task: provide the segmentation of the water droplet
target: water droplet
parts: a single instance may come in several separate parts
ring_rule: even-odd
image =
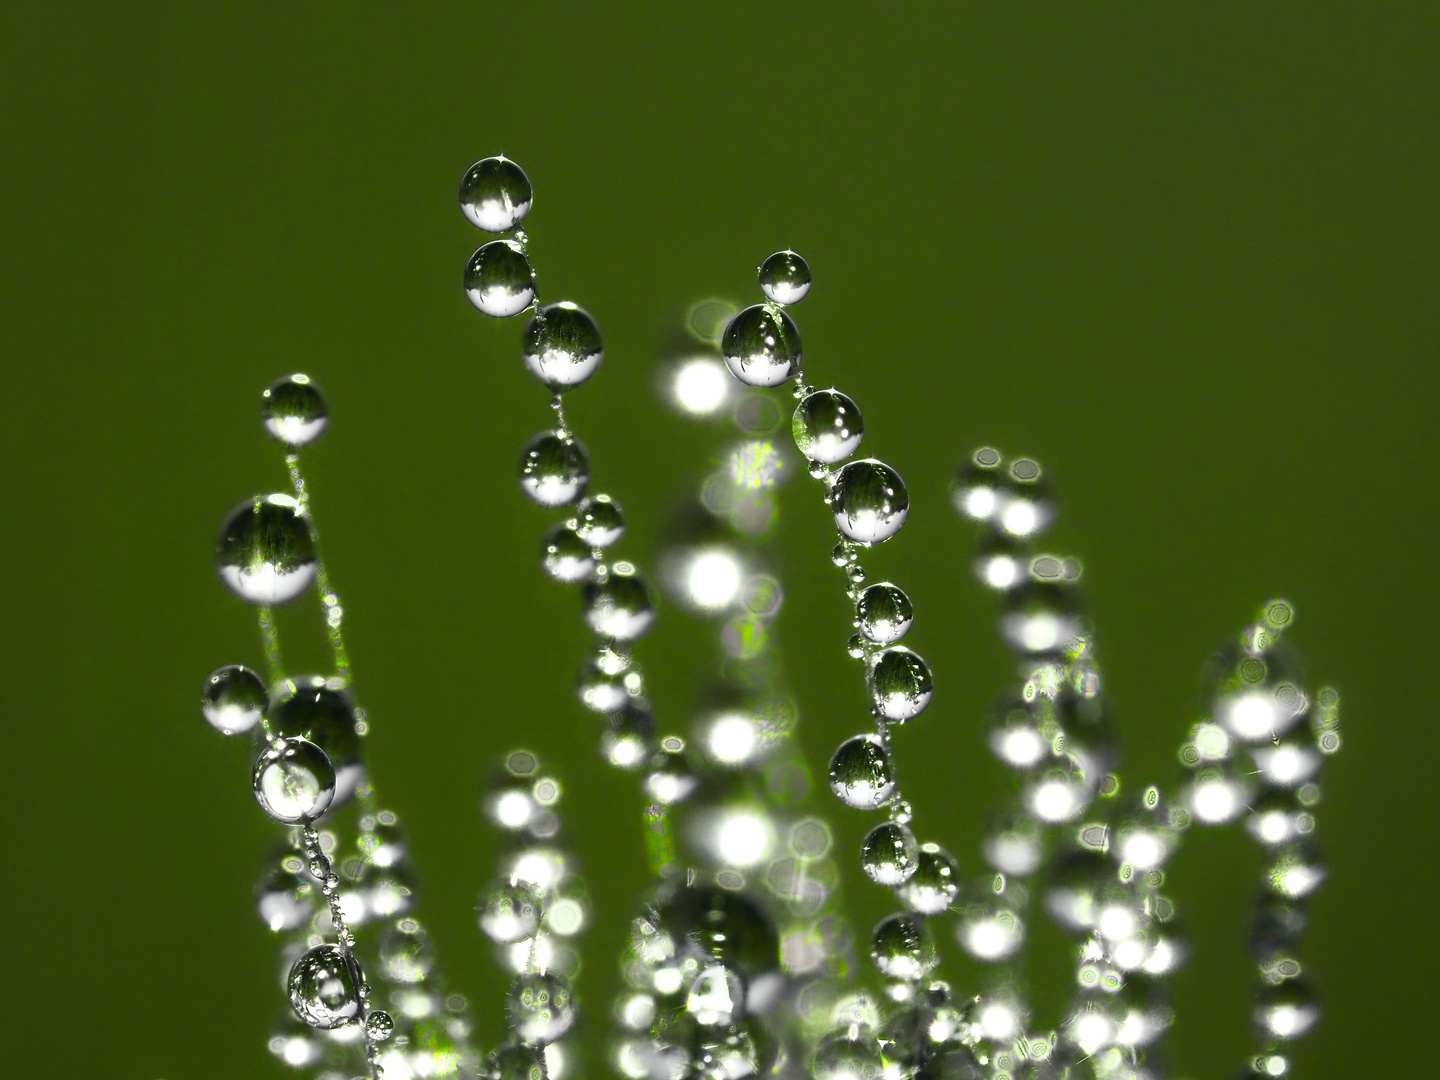
[[[586,311],[569,301],[562,301],[542,308],[528,323],[523,335],[522,348],[524,361],[528,369],[548,387],[558,393],[584,382],[594,373],[603,360],[603,344],[598,325]]]
[[[422,982],[430,973],[434,965],[434,948],[425,931],[415,919],[406,917],[381,929],[378,941],[378,953],[382,969],[387,978],[397,983],[414,984]]]
[[[698,1024],[708,1027],[722,1027],[730,1025],[743,1011],[745,996],[744,985],[738,973],[722,964],[714,964],[702,969],[691,984],[687,997],[686,1006],[688,1012]]]
[[[953,858],[935,843],[921,844],[915,872],[896,892],[912,910],[933,915],[946,911],[954,902],[960,891],[959,869]]]
[[[851,456],[858,448],[863,438],[864,424],[862,416],[853,400],[843,393],[831,389],[813,392],[801,400],[793,413],[792,432],[797,449],[811,461],[822,464],[835,464]]]
[[[867,876],[876,883],[887,886],[896,886],[904,883],[914,874],[918,864],[919,846],[909,828],[895,821],[889,821],[876,826],[867,834],[862,844],[861,865]]]
[[[586,580],[592,576],[596,563],[593,547],[582,539],[571,526],[561,522],[548,530],[542,540],[542,566],[551,577],[561,582],[572,583]]]
[[[1029,582],[1007,593],[1005,612],[999,621],[1002,633],[1012,647],[1018,651],[1034,655],[1042,655],[1064,652],[1084,630],[1079,601],[1073,589],[1060,584],[1044,582]]]
[[[530,181],[518,164],[500,155],[482,159],[471,165],[462,178],[459,195],[462,210],[469,221],[478,228],[493,233],[503,232],[515,227],[524,219],[532,204],[533,190]]]
[[[257,909],[262,919],[272,931],[279,932],[297,929],[308,922],[316,910],[315,890],[309,878],[302,875],[298,858],[292,854],[261,881],[256,891]],[[296,860],[294,868],[284,865],[292,859]]]
[[[309,444],[319,437],[328,426],[328,409],[323,393],[308,375],[298,373],[275,380],[262,394],[261,416],[265,427],[273,438],[293,448]]]
[[[299,737],[281,740],[265,748],[258,757],[252,774],[252,785],[255,796],[261,807],[273,820],[288,825],[308,824],[319,818],[330,806],[336,791],[335,771],[324,751],[309,740]]]
[[[812,275],[806,260],[793,250],[785,249],[774,253],[767,257],[758,269],[759,284],[767,298],[776,304],[789,305],[797,304],[807,295],[812,283]]]
[[[325,944],[310,949],[295,961],[288,977],[288,993],[291,1004],[299,1018],[314,1028],[333,1029],[357,1021],[362,1010],[357,987],[363,982],[358,966],[338,946]]]
[[[542,906],[542,894],[531,882],[503,879],[494,883],[481,894],[477,914],[478,925],[484,934],[496,944],[508,944],[528,938],[539,928]]]
[[[669,736],[661,741],[661,745],[650,761],[643,785],[650,797],[661,804],[670,805],[683,801],[693,793],[699,782],[684,752],[684,741],[675,736]]]
[[[568,982],[553,971],[521,974],[512,984],[507,995],[507,1010],[512,1031],[524,1042],[535,1044],[551,1043],[569,1030],[575,1020],[575,1007]]]
[[[1006,908],[992,902],[968,907],[956,927],[956,939],[970,955],[983,962],[997,962],[1008,958],[1016,953],[1024,941],[1024,926],[1018,915]]]
[[[484,1075],[486,1080],[550,1080],[550,1075],[546,1067],[545,1057],[543,1048],[513,1043],[506,1043],[497,1048],[489,1057]]]
[[[383,1010],[375,1010],[368,1015],[365,1022],[366,1035],[372,1042],[383,1042],[388,1040],[393,1033],[395,1026],[394,1021],[390,1014]]]
[[[983,842],[983,849],[986,859],[997,870],[1005,874],[1019,877],[1028,876],[1038,870],[1042,859],[1042,842],[1039,826],[1033,818],[1025,815],[1004,815],[994,824]]]
[[[602,649],[596,656],[585,663],[577,681],[577,691],[583,704],[596,712],[607,713],[621,707],[631,696],[630,688],[632,678],[636,681],[637,691],[639,686],[639,674],[628,672],[628,663],[624,656],[609,649]]]
[[[852,737],[841,744],[832,757],[829,770],[829,779],[832,790],[846,805],[859,809],[875,809],[888,802],[895,791],[893,768],[888,750],[876,735],[866,734]]]
[[[217,542],[217,565],[222,580],[241,598],[255,604],[274,605],[282,604],[300,595],[314,580],[317,570],[317,557],[308,523],[292,497],[281,494],[253,497],[237,505],[223,522]]]
[[[730,372],[743,383],[753,387],[774,387],[791,379],[800,373],[802,358],[799,330],[788,314],[762,304],[744,308],[727,324],[722,341],[722,353]]]
[[[512,317],[529,307],[535,297],[534,272],[521,246],[513,240],[494,240],[478,248],[468,260],[464,274],[464,288],[469,301],[482,313],[497,318]]]
[[[886,1074],[885,1064],[873,1040],[851,1037],[843,1031],[820,1040],[812,1060],[811,1075],[814,1080],[881,1080]]]
[[[639,769],[654,753],[656,724],[654,717],[644,705],[632,699],[607,716],[605,727],[601,734],[600,747],[602,755],[613,766],[624,769]]]
[[[873,929],[871,941],[871,958],[881,973],[890,977],[912,981],[922,978],[934,967],[938,959],[935,945],[926,928],[922,917],[908,913],[894,913],[882,919]]]
[[[1321,1009],[1313,992],[1303,980],[1292,980],[1273,987],[1267,987],[1261,990],[1254,1015],[1254,1019],[1263,1037],[1281,1040],[1288,1040],[1304,1035],[1320,1020]]]
[[[621,508],[608,495],[600,494],[584,499],[576,509],[576,532],[582,540],[594,547],[601,548],[607,547],[617,542],[623,534],[625,526]]]
[[[907,595],[897,586],[889,582],[882,582],[868,586],[860,595],[857,601],[857,616],[860,632],[870,641],[879,645],[889,645],[901,639],[909,630],[913,622],[913,606]]]
[[[655,611],[648,587],[642,578],[632,572],[624,573],[617,565],[604,581],[589,582],[584,589],[585,619],[595,633],[605,638],[623,642],[636,639],[648,629],[655,617]]]
[[[883,542],[897,533],[908,515],[909,501],[905,485],[899,475],[887,465],[875,459],[863,459],[844,466],[839,472],[828,494],[828,502],[838,529],[846,539],[866,544]]]
[[[551,431],[538,434],[527,444],[520,461],[520,483],[526,494],[541,506],[556,507],[571,504],[584,493],[589,479],[589,456],[582,444]]]
[[[241,734],[252,730],[261,720],[267,700],[266,688],[260,676],[250,668],[238,664],[221,667],[209,676],[202,691],[202,713],[211,726],[225,735]]]
[[[869,673],[869,685],[873,703],[881,715],[900,724],[916,716],[927,707],[933,695],[933,680],[927,664],[919,655],[901,645],[884,650],[878,657]]]
[[[302,736],[321,748],[336,771],[339,788],[352,787],[358,777],[341,775],[358,766],[361,759],[361,739],[357,732],[354,700],[350,691],[332,680],[317,675],[288,678],[280,681],[272,689],[268,712],[272,734],[287,737]]]

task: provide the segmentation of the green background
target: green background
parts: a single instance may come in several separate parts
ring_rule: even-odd
[[[1173,780],[1175,744],[1200,711],[1199,665],[1272,594],[1293,599],[1313,677],[1342,689],[1345,748],[1328,770],[1319,828],[1331,865],[1304,949],[1328,1013],[1296,1055],[1300,1078],[1410,1071],[1429,1056],[1435,962],[1436,346],[1438,8],[1429,3],[1074,3],[849,7],[709,4],[665,14],[546,5],[35,5],[0,16],[4,200],[5,576],[5,1072],[18,1076],[280,1076],[263,1039],[279,1009],[273,941],[252,910],[251,885],[276,832],[246,793],[247,753],[208,730],[195,707],[201,680],[220,663],[261,661],[252,614],[216,582],[214,529],[235,501],[285,484],[279,454],[256,422],[259,390],[280,373],[308,370],[328,391],[334,421],[307,461],[329,565],[343,599],[379,791],[410,825],[423,917],[490,1043],[500,1031],[501,981],[470,915],[496,846],[475,806],[480,780],[503,749],[529,744],[564,771],[567,826],[597,903],[580,990],[593,1024],[608,1008],[621,932],[646,878],[634,779],[600,767],[570,679],[586,645],[572,597],[535,568],[536,539],[550,519],[516,491],[514,464],[523,442],[549,422],[544,393],[518,362],[519,327],[479,316],[459,290],[463,263],[480,238],[456,209],[456,181],[473,158],[505,151],[536,184],[530,248],[543,296],[579,300],[606,332],[606,364],[569,407],[601,485],[628,509],[624,554],[651,565],[669,510],[717,452],[714,433],[682,424],[657,403],[654,371],[688,305],[707,295],[752,302],[754,264],[787,244],[809,257],[817,285],[797,312],[812,381],[839,384],[865,410],[868,450],[900,469],[915,502],[909,524],[872,564],[907,587],[919,612],[912,640],[936,671],[936,704],[898,742],[919,828],[978,870],[977,828],[1006,785],[981,739],[986,705],[1008,680],[989,598],[968,575],[972,531],[947,508],[947,476],[976,443],[1036,454],[1057,481],[1063,513],[1050,545],[1081,556],[1130,778]],[[1228,1076],[1250,1047],[1244,929],[1256,858],[1234,833],[1192,837],[1171,878],[1198,956],[1175,983],[1174,1065],[1183,1076]],[[811,764],[865,723],[827,521],[808,482],[785,492],[783,644]],[[664,725],[685,728],[708,633],[669,607],[641,651]],[[854,874],[846,884],[858,928],[884,912],[884,895]],[[843,854],[867,824],[825,798]]]

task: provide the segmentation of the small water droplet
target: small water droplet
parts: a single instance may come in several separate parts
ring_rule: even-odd
[[[868,586],[860,595],[857,602],[857,615],[860,632],[871,642],[881,645],[889,645],[901,639],[908,631],[913,623],[914,609],[909,597],[897,586],[887,581]]]
[[[576,511],[576,532],[582,540],[594,547],[602,548],[615,544],[623,534],[625,526],[621,508],[608,495],[598,494],[582,500]]]
[[[933,680],[927,663],[917,654],[901,645],[884,650],[877,658],[869,674],[869,685],[873,703],[883,716],[899,724],[916,716],[928,706],[933,695]]]
[[[310,824],[326,812],[335,796],[336,780],[334,769],[324,751],[309,740],[299,737],[280,740],[264,749],[257,759],[252,776],[252,787],[258,803],[271,818],[285,825]]]
[[[895,787],[893,768],[888,750],[876,735],[866,734],[852,737],[839,746],[832,757],[829,769],[829,780],[832,790],[846,805],[859,809],[875,809],[885,804],[892,797]]]
[[[654,717],[644,705],[632,699],[608,715],[600,741],[601,755],[614,767],[625,769],[638,769],[648,761],[654,753],[656,724]]]
[[[508,944],[526,939],[538,930],[542,908],[542,895],[533,883],[525,880],[502,880],[493,883],[481,894],[477,914],[478,925],[488,938],[497,944]]]
[[[647,794],[658,803],[670,805],[683,801],[693,793],[699,782],[684,751],[684,741],[676,736],[669,736],[661,741],[660,747],[652,757],[643,784]]]
[[[478,248],[467,261],[464,276],[464,289],[471,304],[484,314],[497,318],[512,317],[529,307],[535,296],[534,272],[522,247],[513,240],[494,240]]]
[[[875,1040],[849,1036],[844,1030],[820,1040],[813,1058],[811,1069],[812,1080],[879,1080],[888,1074]]]
[[[485,1080],[549,1080],[550,1074],[547,1069],[543,1047],[512,1043],[506,1043],[497,1048],[489,1057],[484,1075]]]
[[[533,191],[530,181],[520,166],[502,155],[480,159],[468,168],[460,183],[459,196],[462,210],[469,221],[478,228],[493,233],[503,232],[515,227],[526,217],[533,200]]]
[[[585,448],[576,440],[565,438],[550,430],[535,436],[523,451],[519,467],[521,487],[538,505],[556,507],[571,504],[584,493],[589,479],[589,459]]]
[[[297,858],[294,868],[282,864],[261,881],[256,891],[257,909],[263,921],[274,932],[294,930],[306,924],[315,913],[316,901],[314,888],[310,880],[299,872],[300,866]]]
[[[903,901],[915,911],[933,915],[946,911],[954,902],[960,891],[959,869],[953,858],[935,843],[925,843],[921,847],[915,872],[897,891]]]
[[[542,308],[528,323],[523,336],[522,349],[525,366],[549,388],[558,393],[584,382],[594,373],[603,360],[603,345],[598,325],[586,311],[569,301],[562,301]]]
[[[507,996],[507,1007],[511,1028],[520,1039],[531,1044],[553,1042],[569,1030],[575,1020],[575,1007],[568,982],[553,972],[521,974],[512,984]]]
[[[604,581],[592,581],[584,587],[585,619],[595,633],[606,638],[622,642],[636,639],[648,630],[655,617],[655,611],[648,587],[642,578],[632,572],[622,572],[617,564]]]
[[[785,249],[774,253],[767,257],[758,269],[759,284],[766,297],[777,305],[792,305],[798,303],[807,295],[812,283],[812,275],[806,260],[793,250]]]
[[[867,544],[883,542],[897,533],[908,515],[909,499],[903,480],[891,467],[875,459],[863,459],[844,466],[839,472],[827,496],[827,500],[840,533],[849,540]]]
[[[871,941],[871,958],[881,973],[893,978],[915,981],[924,977],[937,963],[938,957],[935,945],[926,928],[922,917],[910,913],[894,913],[881,920],[873,929]]]
[[[572,583],[587,580],[592,574],[596,565],[594,550],[591,545],[585,542],[568,523],[560,523],[548,530],[542,540],[542,566],[551,577],[562,582]]]
[[[307,374],[298,373],[275,380],[262,394],[261,416],[264,426],[273,438],[293,448],[306,445],[318,438],[328,426],[328,409],[323,393]]]
[[[318,564],[312,536],[308,524],[293,498],[281,493],[265,496],[256,496],[237,505],[223,522],[217,542],[217,563],[220,576],[235,594],[254,604],[275,605],[282,604],[300,595],[315,578]]]
[[[377,946],[380,963],[385,976],[394,983],[416,984],[425,980],[434,967],[434,948],[423,928],[416,920],[407,916],[383,928],[380,933]]]
[[[226,735],[240,734],[252,730],[261,720],[267,700],[266,688],[260,676],[250,668],[238,664],[221,667],[209,676],[203,689],[201,703],[203,716],[212,727]]]
[[[389,1013],[383,1010],[375,1010],[368,1015],[365,1022],[366,1035],[372,1042],[383,1042],[388,1040],[393,1033],[395,1025],[393,1019]]]
[[[869,878],[879,884],[892,887],[902,884],[914,874],[918,865],[919,847],[910,828],[892,820],[873,827],[864,839],[861,852],[861,867]]]
[[[800,373],[802,358],[801,342],[798,328],[788,314],[762,304],[744,308],[727,324],[722,341],[722,351],[727,367],[741,382],[753,387],[774,387],[791,379]]]
[[[325,944],[310,949],[293,963],[288,980],[288,993],[291,1004],[299,1018],[314,1028],[333,1029],[358,1021],[361,1011],[358,987],[362,980],[357,964],[337,946]]]
[[[831,389],[813,392],[800,401],[792,416],[792,432],[796,446],[810,461],[826,465],[838,463],[851,456],[858,448],[863,438],[864,424],[862,416],[853,400],[843,393]]]

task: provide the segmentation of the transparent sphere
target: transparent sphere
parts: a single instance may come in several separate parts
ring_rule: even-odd
[[[872,828],[864,839],[861,852],[861,866],[868,877],[879,884],[893,887],[904,883],[914,874],[918,866],[919,847],[909,827],[890,820]]]
[[[600,494],[584,499],[576,509],[576,520],[575,531],[582,540],[594,547],[608,547],[618,541],[624,532],[624,521],[621,509],[608,495]]]
[[[374,1042],[383,1042],[388,1040],[394,1032],[395,1024],[391,1015],[383,1010],[375,1010],[368,1015],[365,1022],[365,1029],[367,1037]]]
[[[807,261],[794,251],[788,249],[774,253],[767,257],[758,269],[759,284],[766,297],[777,305],[792,305],[798,303],[807,295],[812,283],[812,276]]]
[[[646,707],[632,699],[607,715],[599,746],[603,758],[615,767],[625,769],[639,769],[651,758],[655,750],[656,720]]]
[[[988,521],[998,513],[1003,501],[1002,492],[1005,485],[1002,456],[993,448],[980,446],[962,466],[951,487],[952,503],[958,512],[975,520]]]
[[[509,944],[526,939],[539,929],[543,899],[540,890],[529,881],[503,879],[493,883],[481,894],[477,910],[477,922],[483,933],[495,944]]]
[[[938,958],[936,948],[922,917],[911,913],[894,913],[883,918],[873,929],[871,941],[871,958],[881,973],[892,978],[913,981],[923,978],[936,965]]]
[[[512,1031],[524,1042],[534,1044],[550,1043],[562,1036],[573,1025],[576,1010],[568,981],[552,971],[520,974],[512,984],[507,995],[507,1011]]]
[[[334,800],[337,777],[328,757],[320,747],[304,738],[281,739],[264,749],[256,761],[252,776],[252,787],[259,806],[275,821],[287,825],[308,825],[324,814]]]
[[[866,587],[857,600],[857,615],[860,632],[869,642],[880,645],[889,645],[901,639],[909,630],[913,622],[913,606],[907,595],[897,586],[887,581]]]
[[[684,752],[684,741],[674,736],[669,736],[663,740],[648,764],[643,784],[646,792],[653,800],[664,805],[672,805],[690,797],[700,782]]]
[[[459,195],[462,211],[471,223],[484,231],[499,233],[514,228],[524,219],[532,204],[533,190],[527,176],[518,164],[501,155],[478,160],[467,169],[460,183]]]
[[[288,978],[288,993],[291,1004],[299,1018],[313,1028],[333,1029],[358,1021],[362,1010],[358,989],[362,981],[358,967],[338,946],[323,944],[310,949],[294,962]]]
[[[298,856],[292,853],[260,882],[256,890],[257,910],[265,924],[274,932],[293,930],[305,925],[315,913],[317,901],[315,889],[309,877],[303,874],[303,864]]]
[[[543,1047],[506,1042],[490,1054],[483,1075],[486,1080],[549,1080],[549,1073],[546,1067]]]
[[[884,650],[879,656],[870,671],[868,679],[872,702],[881,715],[894,722],[901,723],[916,716],[927,707],[933,697],[933,680],[927,664],[919,655],[901,645]]]
[[[262,394],[261,416],[265,428],[273,438],[293,448],[297,448],[312,442],[324,432],[328,423],[328,409],[324,395],[308,375],[297,373],[276,380]]]
[[[573,583],[587,580],[592,574],[596,565],[596,561],[593,547],[580,537],[574,528],[562,522],[549,529],[543,537],[541,547],[541,562],[545,572],[558,581]]]
[[[541,506],[556,507],[570,504],[582,496],[589,481],[589,459],[585,448],[577,440],[565,438],[554,432],[543,432],[532,439],[523,451],[519,467],[521,487],[529,497]]]
[[[858,448],[863,438],[864,424],[861,414],[853,400],[843,393],[831,389],[811,392],[797,406],[792,417],[792,432],[797,449],[810,460],[822,464],[835,464],[851,456]]]
[[[564,301],[542,307],[527,325],[522,340],[523,358],[527,368],[549,388],[558,393],[584,382],[594,373],[603,360],[603,343],[598,326],[590,315],[572,302]]]
[[[272,688],[268,711],[272,733],[285,737],[302,736],[320,747],[337,771],[358,763],[361,756],[361,741],[357,731],[354,699],[350,691],[333,680],[318,675],[283,679]]]
[[[621,642],[634,640],[646,632],[654,619],[655,611],[648,587],[642,578],[632,573],[625,573],[613,567],[610,575],[603,581],[589,582],[584,589],[585,620],[594,632],[602,637]]]
[[[405,917],[381,929],[378,940],[378,954],[382,970],[387,979],[395,983],[416,984],[426,979],[434,967],[434,947],[426,933],[417,921],[409,917]]]
[[[577,692],[582,702],[587,708],[600,713],[607,713],[619,708],[631,698],[631,685],[639,692],[641,684],[639,673],[628,671],[628,658],[607,648],[600,650],[583,665],[577,680]]]
[[[217,542],[217,567],[222,580],[237,595],[253,604],[270,605],[282,604],[300,595],[314,580],[317,570],[317,557],[309,525],[293,498],[282,494],[256,496],[237,505],[223,522]]]
[[[921,845],[915,872],[897,891],[901,899],[913,910],[926,914],[934,915],[946,911],[955,902],[960,890],[960,876],[958,866],[950,855],[933,842]]]
[[[252,730],[261,720],[268,698],[265,686],[259,675],[250,668],[238,664],[221,667],[209,676],[202,690],[201,708],[203,716],[210,725],[225,735],[241,734]]]
[[[1320,1019],[1321,1009],[1313,991],[1302,980],[1291,980],[1272,987],[1266,987],[1260,992],[1254,1015],[1254,1020],[1263,1037],[1276,1040],[1289,1040],[1306,1034]]]
[[[862,459],[842,467],[828,494],[828,502],[838,529],[845,538],[864,544],[883,542],[897,533],[908,515],[909,501],[904,483],[896,471],[876,459]]]
[[[464,287],[467,297],[476,309],[487,315],[498,318],[511,317],[526,309],[535,298],[534,272],[522,247],[512,240],[494,240],[480,247],[469,257],[464,274]]]
[[[721,347],[725,363],[733,375],[746,385],[760,388],[777,386],[795,377],[801,370],[802,350],[798,328],[788,314],[760,304],[745,308],[732,318],[724,331]]]
[[[829,780],[832,791],[847,805],[859,809],[874,809],[886,804],[892,798],[895,788],[892,762],[888,750],[876,735],[866,734],[852,737],[841,744],[832,757],[829,769]]]
[[[822,1039],[816,1048],[811,1067],[812,1080],[882,1080],[886,1075],[886,1068],[875,1040],[848,1036],[842,1032]]]

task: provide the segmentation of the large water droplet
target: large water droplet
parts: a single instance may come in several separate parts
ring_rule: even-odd
[[[894,913],[881,920],[872,931],[871,956],[876,966],[885,976],[910,981],[922,979],[937,963],[938,957],[934,942],[929,934],[922,917],[909,913]]]
[[[769,300],[780,305],[792,305],[798,303],[807,295],[812,283],[812,275],[806,260],[794,251],[788,249],[770,254],[758,269],[758,278],[761,289]]]
[[[202,691],[202,713],[211,726],[227,736],[251,731],[261,720],[267,699],[266,688],[260,676],[250,668],[236,664],[220,668],[210,675]]]
[[[477,249],[467,262],[464,274],[464,288],[469,301],[482,313],[498,318],[511,317],[526,309],[535,298],[534,273],[522,247],[512,240],[494,240]]]
[[[522,350],[526,367],[553,391],[560,392],[583,382],[591,376],[603,360],[603,346],[599,328],[591,316],[572,302],[563,301],[542,308],[528,323],[523,335]]]
[[[909,828],[893,820],[876,826],[864,838],[861,853],[861,867],[869,878],[879,884],[893,887],[904,883],[913,875],[918,865],[919,846]]]
[[[586,580],[591,576],[596,565],[594,550],[567,524],[562,522],[549,529],[541,541],[542,566],[551,577],[559,581],[572,583]]]
[[[261,751],[253,770],[252,785],[255,796],[261,807],[273,820],[288,825],[310,824],[326,812],[334,798],[336,786],[335,772],[325,752],[309,740],[299,737],[279,741]]]
[[[946,911],[956,899],[960,890],[959,868],[952,857],[936,844],[928,843],[921,845],[916,872],[897,891],[903,901],[913,910],[932,915]]]
[[[829,770],[829,779],[832,790],[846,805],[859,809],[875,809],[887,803],[893,795],[895,787],[892,764],[888,750],[876,735],[866,734],[852,737],[841,744],[832,757]]]
[[[897,586],[887,581],[868,586],[860,595],[857,601],[857,616],[861,634],[870,642],[881,645],[889,645],[901,639],[912,625],[914,612],[912,604],[907,595]]]
[[[507,996],[507,1010],[512,1031],[524,1042],[535,1044],[552,1042],[569,1030],[575,1020],[575,1007],[568,981],[552,972],[522,974],[513,982]]]
[[[237,505],[223,522],[217,542],[217,565],[222,580],[241,598],[255,604],[274,605],[282,604],[300,595],[314,579],[317,571],[317,558],[309,525],[292,497],[282,494],[253,497]]]
[[[843,536],[853,541],[867,544],[885,541],[897,533],[908,515],[909,499],[903,480],[891,467],[875,459],[862,459],[842,467],[828,495],[828,502],[838,528]]]
[[[539,928],[542,906],[541,892],[529,881],[503,879],[494,883],[481,894],[477,914],[478,925],[488,938],[498,944],[508,944],[528,938]]]
[[[648,629],[655,617],[655,611],[648,587],[643,579],[631,572],[626,572],[617,564],[605,580],[588,583],[584,589],[585,619],[595,633],[606,638],[622,642],[636,639]]]
[[[589,459],[585,448],[577,440],[565,438],[554,432],[543,432],[532,439],[525,448],[519,466],[521,488],[538,504],[549,507],[563,506],[575,501],[583,494],[589,479]]]
[[[919,655],[901,645],[883,651],[870,671],[869,682],[872,701],[881,714],[888,719],[900,723],[916,716],[927,707],[933,695],[933,680],[927,664]]]
[[[299,1018],[314,1028],[333,1029],[359,1020],[361,1009],[358,988],[362,981],[358,967],[338,946],[325,944],[310,949],[294,962],[288,978],[288,993],[291,1004]]]
[[[835,464],[851,456],[858,448],[863,438],[864,424],[861,414],[853,400],[843,393],[832,389],[816,391],[806,396],[796,407],[792,420],[792,432],[797,449],[810,460],[822,464]]]
[[[335,806],[341,805],[353,795],[362,770],[362,741],[356,729],[355,704],[350,691],[335,681],[318,675],[283,679],[272,688],[268,711],[271,733],[286,737],[303,736],[323,750],[336,774]]]
[[[594,547],[602,548],[614,545],[624,533],[624,521],[621,509],[608,495],[598,494],[585,499],[577,508],[575,531],[582,540]]]
[[[501,155],[482,159],[471,165],[462,178],[459,193],[462,211],[472,224],[485,231],[499,233],[513,228],[523,220],[532,205],[533,191],[530,181],[518,164]]]
[[[298,373],[275,380],[262,394],[261,416],[265,427],[273,438],[294,448],[308,444],[320,436],[328,426],[328,409],[323,393],[308,375]]]
[[[774,387],[791,379],[800,373],[802,358],[801,342],[798,328],[788,314],[762,304],[746,308],[734,316],[726,327],[722,341],[722,351],[727,367],[741,382],[753,387]]]

